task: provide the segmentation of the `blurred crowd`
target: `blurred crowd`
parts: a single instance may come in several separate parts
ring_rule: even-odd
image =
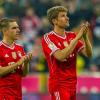
[[[30,51],[33,52],[33,57],[31,62],[30,63],[30,73],[35,72],[43,73],[48,71],[47,62],[46,64],[45,58],[42,52],[41,43],[41,38],[43,35],[44,34],[48,32],[52,29],[51,25],[50,25],[46,16],[47,9],[49,9],[49,8],[57,5],[61,5],[66,7],[69,9],[68,13],[70,24],[70,26],[66,29],[69,31],[73,31],[78,32],[80,27],[80,24],[85,21],[88,21],[90,24],[90,28],[89,37],[91,42],[93,46],[93,57],[90,59],[87,58],[82,55],[80,56],[78,56],[77,61],[78,73],[80,73],[84,71],[96,72],[100,71],[100,0],[0,0],[0,18],[6,17],[19,19],[18,20],[19,24],[21,28],[21,37],[20,41],[17,41],[23,45],[26,52],[26,53]],[[1,33],[0,35],[0,41],[2,38]]]

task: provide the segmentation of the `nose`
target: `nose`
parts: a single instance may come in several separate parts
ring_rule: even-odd
[[[17,31],[20,32],[20,29],[18,27]]]
[[[69,18],[70,17],[66,16],[66,19],[69,20]]]

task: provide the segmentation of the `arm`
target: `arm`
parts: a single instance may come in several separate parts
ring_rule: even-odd
[[[84,44],[85,46],[83,50],[82,51],[83,54],[88,57],[92,57],[92,47],[88,37],[87,31],[83,36]]]
[[[82,51],[82,52],[85,56],[90,57],[92,56],[92,46],[89,40],[87,32],[88,34],[89,30],[89,24],[90,23],[86,22],[86,29],[84,31],[83,38],[85,47],[84,48]]]
[[[71,41],[70,45],[62,50],[57,50],[53,55],[55,58],[61,61],[62,61],[68,57],[73,51],[74,50],[76,45],[77,45],[78,39],[76,37],[75,39]]]
[[[23,77],[26,76],[29,71],[29,62],[32,57],[32,53],[30,53],[25,56],[26,58],[26,60],[24,62],[23,72],[22,75]]]
[[[84,26],[82,26],[78,34],[75,39],[71,41],[70,45],[62,50],[57,50],[53,55],[55,58],[61,61],[63,61],[65,59],[72,53],[76,46],[79,39],[82,37],[83,33],[83,31],[87,28]]]
[[[10,73],[20,65],[24,62],[24,58],[21,58],[18,62],[11,64],[7,66],[2,67],[1,65],[0,68],[0,76],[3,76],[9,73]]]

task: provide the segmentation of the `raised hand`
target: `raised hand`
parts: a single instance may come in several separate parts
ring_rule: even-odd
[[[29,52],[25,57],[25,61],[27,62],[32,59],[32,52]]]
[[[90,24],[87,22],[85,24],[86,28],[83,33],[83,38],[86,39],[87,33],[89,29]]]
[[[88,32],[89,23],[87,21],[86,23],[82,23],[80,29],[80,30],[76,37],[78,38],[76,39],[79,39],[86,36],[87,30]]]
[[[17,65],[19,66],[23,64],[26,59],[25,55],[24,57],[23,55],[20,60],[17,61]]]

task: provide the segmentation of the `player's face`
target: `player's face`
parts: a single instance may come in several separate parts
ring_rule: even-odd
[[[20,30],[18,24],[16,22],[13,22],[9,23],[9,26],[7,31],[7,35],[11,40],[15,40],[19,39],[20,35]]]
[[[69,26],[69,18],[67,17],[67,13],[65,12],[61,12],[58,14],[58,18],[56,20],[56,25],[61,28],[65,28],[64,29]]]

